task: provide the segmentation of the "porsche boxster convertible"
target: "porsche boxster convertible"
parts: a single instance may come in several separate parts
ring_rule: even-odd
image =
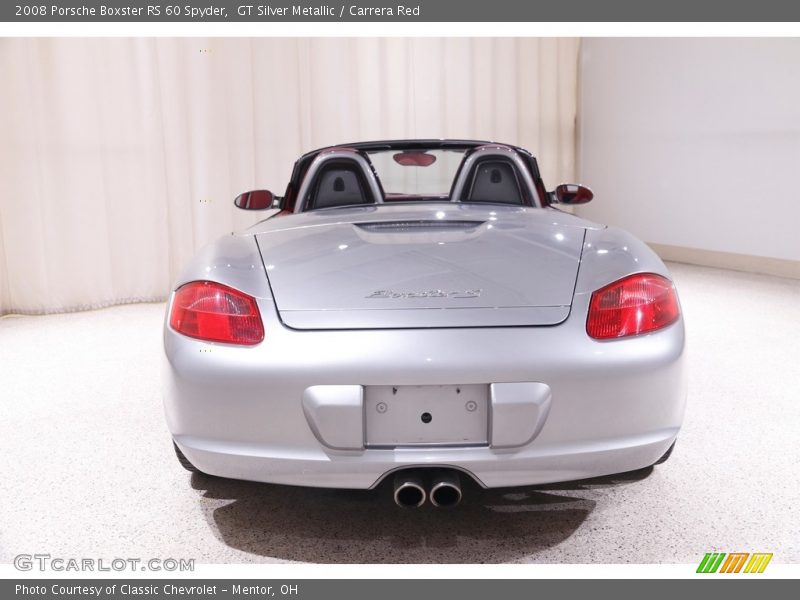
[[[676,291],[665,265],[644,243],[624,231],[588,221],[559,208],[589,202],[594,194],[582,185],[563,184],[547,192],[534,157],[524,149],[506,144],[460,140],[406,140],[352,143],[311,151],[298,159],[282,197],[262,189],[243,193],[233,201],[239,209],[263,211],[264,219],[243,232],[226,235],[201,250],[176,281],[168,303],[164,329],[166,372],[165,411],[177,456],[187,469],[224,477],[291,485],[367,489],[390,478],[396,504],[406,507],[457,505],[466,477],[485,487],[519,486],[581,479],[643,469],[668,458],[682,423],[685,402],[684,325]]]

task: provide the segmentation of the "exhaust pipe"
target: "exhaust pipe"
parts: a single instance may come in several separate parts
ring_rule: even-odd
[[[400,472],[395,475],[394,482],[394,500],[397,505],[404,508],[418,508],[424,504],[427,496],[420,477],[416,472]]]
[[[462,496],[459,474],[455,471],[442,471],[436,473],[432,479],[432,485],[430,491],[430,499],[432,504],[437,507],[444,508],[451,508],[456,506],[461,502]]]

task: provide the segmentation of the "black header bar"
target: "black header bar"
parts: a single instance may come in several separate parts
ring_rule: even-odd
[[[781,0],[625,0],[321,0],[174,0],[170,2],[155,0],[3,0],[0,4],[0,22],[350,22],[692,22],[800,22],[800,3]]]

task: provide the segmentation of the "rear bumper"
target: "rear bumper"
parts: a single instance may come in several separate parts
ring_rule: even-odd
[[[587,478],[644,468],[656,462],[675,440],[682,422],[685,402],[684,329],[682,320],[656,333],[603,343],[587,338],[581,301],[564,323],[555,327],[336,331],[294,331],[279,325],[270,299],[258,300],[267,328],[265,342],[253,347],[235,347],[189,339],[165,327],[166,377],[165,411],[170,432],[183,453],[200,471],[219,476],[264,482],[321,487],[372,488],[395,469],[442,466],[463,470],[485,487],[528,485]],[[422,386],[465,384],[505,384],[534,381],[550,390],[549,407],[537,417],[541,423],[525,423],[533,437],[510,435],[501,440],[503,431],[490,432],[488,444],[480,447],[353,447],[359,430],[360,405],[346,406],[335,416],[346,436],[322,432],[304,400],[315,386]],[[500,415],[498,406],[489,409]]]
[[[175,441],[190,461],[204,473],[238,479],[302,486],[362,489],[373,488],[394,471],[410,467],[445,467],[457,469],[474,478],[479,485],[490,488],[539,484],[575,480],[630,471],[651,465],[663,455],[676,438],[679,429],[673,428],[640,435],[582,444],[551,445],[545,448],[531,446],[516,452],[493,450],[489,448],[453,448],[434,451],[421,449],[368,450],[358,453],[344,453],[335,455],[320,449],[309,449],[304,452],[288,452],[284,449],[178,436]]]

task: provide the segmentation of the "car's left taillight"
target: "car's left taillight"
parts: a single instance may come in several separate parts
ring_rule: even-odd
[[[209,341],[241,345],[252,345],[260,343],[264,338],[264,328],[256,302],[254,298],[242,292],[221,284],[209,281],[194,281],[179,287],[174,294],[169,323],[174,330],[189,337]]]

